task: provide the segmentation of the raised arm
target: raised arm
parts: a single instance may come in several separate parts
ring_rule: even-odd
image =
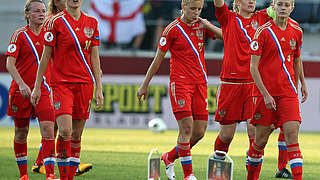
[[[24,98],[28,98],[30,96],[31,92],[30,87],[26,84],[25,83],[19,73],[15,65],[16,61],[16,58],[12,57],[13,56],[9,56],[7,57],[6,68],[14,81],[16,82],[19,87],[19,90],[22,95]]]
[[[264,100],[265,104],[268,109],[272,109],[276,110],[276,104],[273,98],[269,93],[265,87],[262,81],[258,68],[258,66],[261,56],[253,55],[251,56],[250,71],[254,81],[260,92],[264,98]]]
[[[45,46],[44,49],[39,66],[37,72],[37,74],[34,89],[32,90],[31,97],[31,103],[35,106],[39,102],[41,94],[41,86],[43,79],[44,74],[47,68],[49,61],[51,57],[51,55],[53,48],[52,46]]]
[[[96,92],[95,92],[97,107],[98,109],[101,108],[104,102],[104,99],[102,91],[102,84],[101,79],[102,73],[100,65],[100,60],[98,50],[98,46],[92,46],[91,51],[91,61],[92,69],[96,84]]]
[[[158,70],[165,56],[166,52],[165,52],[158,48],[155,56],[147,72],[143,82],[138,90],[137,95],[137,99],[138,97],[139,101],[142,101],[142,97],[143,95],[143,100],[145,100],[148,93],[148,87],[151,80],[154,75]]]
[[[216,38],[218,38],[222,40],[223,40],[222,30],[218,27],[209,22],[207,19],[204,19],[199,17],[198,20],[201,25],[205,28],[211,31],[215,34]]]

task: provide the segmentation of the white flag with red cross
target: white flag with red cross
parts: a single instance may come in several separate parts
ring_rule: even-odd
[[[144,19],[142,11],[144,0],[91,0],[89,9],[88,13],[96,18],[99,22],[100,40],[109,42],[114,43],[121,43],[125,44],[130,42],[136,36],[145,32],[146,30]]]

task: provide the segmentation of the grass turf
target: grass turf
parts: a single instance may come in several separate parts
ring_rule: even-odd
[[[153,133],[148,130],[105,129],[85,129],[82,140],[81,162],[93,163],[93,169],[82,176],[75,177],[75,179],[92,180],[96,179],[113,180],[140,180],[147,179],[147,158],[149,153],[152,148],[156,148],[162,153],[171,149],[176,143],[177,131],[171,130],[161,134]],[[320,133],[300,133],[299,138],[304,160],[304,168],[303,180],[315,180],[320,179],[320,172],[318,169],[320,166]],[[19,179],[17,166],[15,161],[13,149],[13,141],[14,129],[10,127],[0,127],[0,180],[14,180]],[[213,152],[213,143],[217,135],[217,131],[208,131],[203,139],[192,149],[194,174],[200,180],[206,180],[207,157]],[[245,154],[248,147],[248,140],[245,132],[237,132],[231,145],[229,150],[229,154],[234,161],[234,180],[242,180],[246,179],[245,159]],[[265,180],[273,179],[277,166],[277,158],[278,154],[277,141],[278,133],[273,133],[265,150],[265,154],[260,179]],[[40,142],[40,134],[38,128],[30,128],[28,139],[28,169],[30,180],[46,179],[44,175],[32,174],[30,170],[37,156]],[[178,160],[175,167],[177,180],[183,179],[182,169]],[[166,179],[164,166],[161,162],[161,179]]]

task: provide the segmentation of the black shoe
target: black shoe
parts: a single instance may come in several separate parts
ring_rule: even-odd
[[[277,171],[275,175],[275,178],[280,178],[293,179],[293,177],[289,170],[285,168],[284,167],[281,171]]]

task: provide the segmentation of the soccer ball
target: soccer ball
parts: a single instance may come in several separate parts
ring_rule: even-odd
[[[163,133],[166,129],[167,131],[167,127],[163,120],[160,118],[155,118],[151,120],[148,123],[148,125],[149,129],[156,133]]]

